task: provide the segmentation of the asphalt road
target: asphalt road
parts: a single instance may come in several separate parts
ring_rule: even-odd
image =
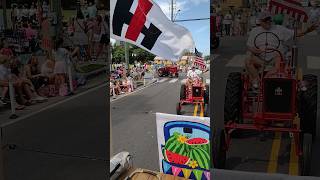
[[[111,111],[113,146],[113,152],[116,153],[123,151],[129,151],[133,156],[133,162],[135,167],[143,168],[156,171],[159,171],[159,165],[157,137],[156,120],[155,112],[159,112],[163,113],[176,114],[176,105],[179,99],[180,85],[185,77],[182,75],[178,78],[160,78],[158,82],[140,91],[115,101],[111,103]],[[195,106],[191,105],[187,105],[183,110],[185,115],[194,115]],[[200,110],[197,115],[200,116]],[[206,75],[207,79],[209,75]]]
[[[88,91],[84,94],[79,96],[76,95],[67,101],[50,108],[44,110],[32,116],[15,123],[4,128],[4,138],[7,143],[17,145],[16,149],[9,150],[8,157],[9,164],[8,168],[10,180],[70,180],[99,180],[105,179],[107,160],[109,156],[108,151],[108,132],[107,103],[108,99],[106,96],[106,87],[102,86]],[[82,156],[81,158],[71,156]]]
[[[257,136],[258,134],[253,133],[241,138],[233,139],[229,152],[227,154],[227,169],[236,170],[257,172],[278,173],[297,175],[298,173],[298,161],[291,148],[293,150],[291,140],[285,133],[276,137],[273,133],[269,134],[267,140],[262,142]],[[216,123],[220,126],[223,121],[223,113],[224,95],[227,77],[230,72],[239,71],[243,70],[243,60],[246,50],[246,37],[226,37],[221,40],[221,45],[218,50],[214,51],[216,57],[213,62],[214,70],[214,77],[212,83],[214,91],[213,97],[214,99],[213,110],[214,114],[213,118]],[[320,53],[318,48],[320,37],[318,36],[307,36],[299,41],[299,63],[301,66],[304,74],[311,73],[318,75],[320,78]],[[318,120],[318,136],[319,138],[314,145],[312,162],[312,176],[320,176],[320,156],[318,152],[320,152],[320,120]],[[318,105],[320,98],[318,95]],[[320,113],[318,109],[318,118]]]

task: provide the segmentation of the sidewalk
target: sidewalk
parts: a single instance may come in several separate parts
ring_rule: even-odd
[[[88,80],[87,83],[83,86],[78,87],[74,93],[76,94],[74,95],[60,97],[62,96],[53,97],[49,98],[48,102],[33,104],[35,105],[28,106],[24,109],[22,110],[16,111],[16,115],[20,116],[16,119],[10,119],[11,111],[10,106],[4,107],[0,107],[0,126],[4,124],[6,124],[21,118],[30,114],[38,111],[49,106],[67,99],[72,97],[78,94],[88,91],[88,90],[101,85],[107,83],[107,81],[105,73],[101,74]]]
[[[145,81],[145,83],[143,80],[134,82],[134,85],[136,88],[133,92],[119,95],[114,97],[115,96],[110,96],[110,101],[118,99],[133,93],[142,89],[149,86],[150,85],[157,82],[158,80],[157,78],[153,77],[154,76],[150,73],[146,73],[144,77]]]

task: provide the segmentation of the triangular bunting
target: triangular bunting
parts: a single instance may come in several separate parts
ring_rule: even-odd
[[[204,174],[207,180],[210,180],[210,172],[206,171],[205,170]]]
[[[167,174],[171,167],[171,165],[164,160],[163,161],[163,171],[166,175]]]
[[[172,172],[174,176],[178,176],[182,169],[178,167],[172,166]]]
[[[193,170],[193,172],[196,178],[196,180],[201,180],[202,179],[203,171],[201,170]]]
[[[189,179],[189,178],[191,174],[191,170],[187,169],[182,169],[184,177],[184,178]]]

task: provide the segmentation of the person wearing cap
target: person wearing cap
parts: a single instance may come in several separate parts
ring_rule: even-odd
[[[199,77],[196,71],[196,67],[195,66],[191,66],[193,67],[188,71],[187,76],[186,86],[189,88],[192,86],[193,81],[197,78],[199,78]]]
[[[280,60],[281,62],[280,55],[276,52],[266,53],[265,48],[278,48],[274,47],[279,43],[278,41],[280,40],[280,45],[278,49],[283,55],[285,52],[285,48],[283,43],[288,41],[294,37],[294,30],[289,29],[283,26],[277,25],[272,25],[272,16],[270,12],[266,11],[260,13],[258,17],[260,24],[260,26],[253,28],[249,35],[247,43],[248,51],[248,57],[245,62],[246,68],[253,86],[254,88],[258,88],[258,72],[260,68],[266,65],[271,65],[276,67],[268,73],[273,75],[280,66]],[[265,35],[261,36],[258,35],[264,32],[270,32],[275,34],[279,39],[278,39],[270,34],[267,36]],[[263,47],[266,42],[270,45],[267,47]],[[303,33],[298,33],[297,37],[305,34]],[[263,46],[257,47],[255,46],[255,42],[258,46],[261,45]]]

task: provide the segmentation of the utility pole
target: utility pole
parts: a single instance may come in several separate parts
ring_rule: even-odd
[[[7,13],[6,8],[7,10],[6,0],[2,0],[2,4],[3,14],[3,23],[4,29],[7,29]]]
[[[173,23],[173,6],[174,2],[173,1],[175,0],[171,0],[171,20]]]
[[[128,70],[129,68],[129,45],[126,41],[125,44],[125,63],[126,63]]]

